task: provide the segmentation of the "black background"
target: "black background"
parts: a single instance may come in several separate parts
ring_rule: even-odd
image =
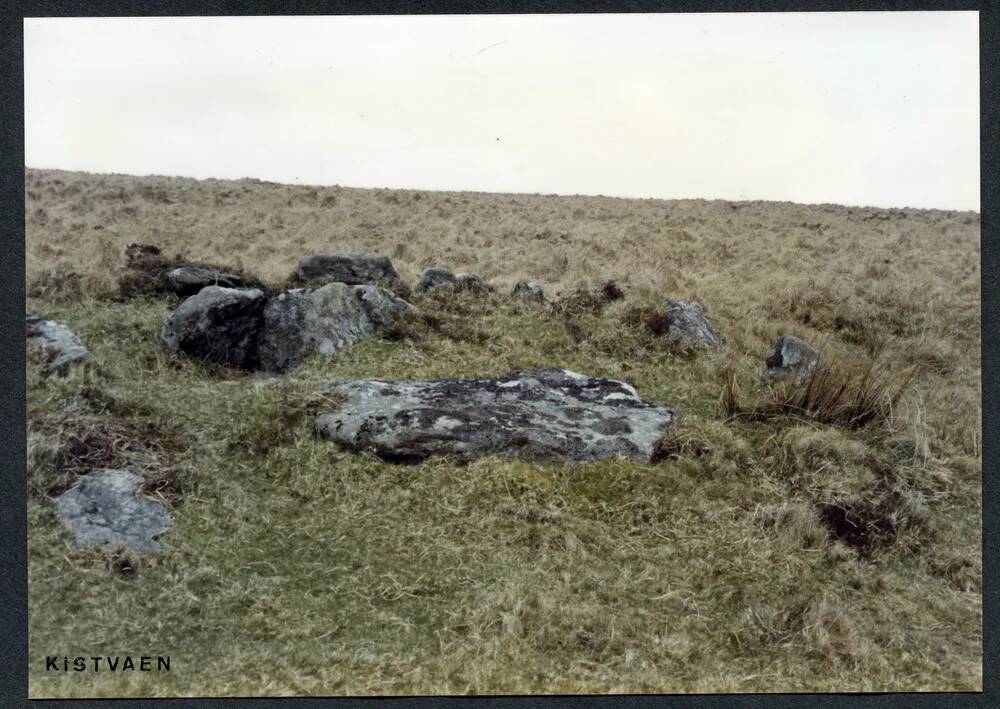
[[[2,294],[0,392],[2,471],[0,475],[0,679],[0,706],[89,707],[150,705],[172,707],[309,706],[417,708],[434,706],[482,708],[527,706],[552,708],[585,706],[620,709],[684,706],[703,709],[729,707],[1000,707],[1000,692],[995,671],[998,661],[997,623],[998,583],[997,573],[998,511],[998,372],[993,366],[1000,358],[1000,345],[992,336],[1000,332],[997,283],[1000,276],[1000,251],[997,240],[998,157],[996,141],[1000,95],[997,72],[999,51],[997,12],[988,2],[738,2],[734,1],[620,2],[458,2],[387,0],[321,2],[314,0],[206,0],[39,1],[4,2],[0,12],[0,133],[3,149],[0,153],[0,287]],[[459,14],[647,12],[851,11],[980,10],[981,193],[983,400],[983,521],[984,693],[868,694],[659,695],[592,696],[363,698],[114,700],[27,700],[27,632],[25,351],[21,332],[25,300],[24,255],[24,158],[23,21],[24,17],[396,14]]]

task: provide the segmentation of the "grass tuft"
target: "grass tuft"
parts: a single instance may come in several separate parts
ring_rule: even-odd
[[[722,395],[723,408],[728,415],[751,420],[758,420],[779,416],[788,416],[812,419],[821,423],[856,429],[875,423],[886,423],[891,419],[893,409],[913,379],[916,370],[912,367],[897,371],[871,360],[861,367],[848,367],[822,362],[805,382],[798,384],[793,381],[784,383],[775,388],[771,397],[748,407],[741,403],[735,374],[732,368],[725,369]]]

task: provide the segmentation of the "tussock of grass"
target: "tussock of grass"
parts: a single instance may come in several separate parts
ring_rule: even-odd
[[[115,417],[70,410],[61,413],[36,415],[29,418],[28,435],[29,491],[44,496],[56,496],[68,489],[78,477],[99,469],[126,468],[144,477],[143,491],[175,499],[180,491],[176,473],[168,461],[169,453],[176,449],[176,441],[152,423],[143,424]]]
[[[710,445],[700,439],[695,435],[689,432],[680,430],[678,426],[672,426],[670,430],[661,438],[654,443],[653,449],[652,462],[656,462],[668,460],[678,460],[686,458],[700,458],[713,452]]]
[[[671,322],[671,318],[665,309],[660,309],[650,306],[632,306],[622,314],[622,324],[630,328],[644,327],[651,334],[657,336],[667,335]]]
[[[735,375],[732,369],[725,370],[722,399],[727,415],[751,419],[762,419],[778,416],[793,416],[813,419],[821,423],[856,429],[877,422],[886,423],[891,416],[893,409],[912,380],[916,370],[911,368],[898,372],[878,364],[873,360],[860,367],[850,367],[828,363],[820,363],[804,383],[798,384],[793,380],[776,387],[773,396],[748,408],[741,403]]]
[[[551,305],[552,310],[568,320],[584,315],[599,315],[607,304],[624,299],[625,295],[621,288],[613,281],[608,281],[595,288],[578,288],[556,300]]]
[[[814,507],[800,501],[787,502],[757,507],[753,516],[763,529],[776,531],[796,547],[813,549],[821,547],[828,537],[828,533]]]

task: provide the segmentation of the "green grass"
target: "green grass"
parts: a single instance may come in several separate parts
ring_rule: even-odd
[[[29,691],[32,696],[85,696],[974,690],[981,688],[980,473],[976,411],[955,411],[943,374],[929,369],[914,379],[897,423],[848,430],[793,416],[754,421],[729,420],[722,404],[723,372],[734,367],[750,399],[763,397],[762,356],[778,328],[727,311],[714,315],[726,341],[722,353],[679,353],[639,326],[622,326],[628,306],[659,302],[642,291],[573,322],[550,311],[469,295],[453,306],[430,296],[416,303],[436,320],[411,322],[397,339],[364,341],[328,361],[317,358],[278,380],[251,381],[162,351],[157,333],[172,300],[30,300],[29,309],[73,326],[92,351],[93,365],[64,377],[42,377],[35,361],[28,369],[29,420],[57,417],[59,426],[34,439],[29,468]],[[404,467],[345,452],[311,434],[319,384],[331,379],[477,377],[550,365],[630,381],[643,397],[678,409],[676,454],[649,466],[615,460],[589,465],[543,465],[484,458],[463,467],[443,458]],[[132,578],[108,570],[114,550],[77,550],[43,491],[58,477],[59,443],[82,421],[103,421],[145,432],[135,463],[169,468],[172,484],[164,496],[175,518],[161,558],[130,556],[139,566]],[[880,500],[897,521],[896,535],[863,553],[829,538],[815,507],[826,500]],[[170,654],[170,673],[44,673],[44,656]],[[864,357],[863,343],[829,342],[839,357]],[[978,369],[960,381],[978,383]]]

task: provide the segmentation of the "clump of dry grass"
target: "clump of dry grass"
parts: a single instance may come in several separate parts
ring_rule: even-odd
[[[896,404],[912,380],[915,373],[913,367],[898,371],[872,360],[863,366],[853,367],[824,362],[817,366],[810,377],[804,383],[787,382],[775,388],[769,399],[747,406],[741,404],[734,370],[730,368],[725,369],[722,399],[724,409],[729,416],[753,420],[779,416],[794,416],[808,418],[824,423],[855,429],[877,422],[888,421]]]
[[[27,296],[35,298],[56,299],[78,299],[85,296],[87,290],[81,273],[71,268],[66,264],[59,264],[55,267],[39,270],[29,282],[27,289]]]
[[[28,422],[29,489],[35,494],[49,497],[59,495],[73,485],[77,478],[95,470],[125,468],[143,477],[143,492],[175,499],[180,493],[180,484],[176,469],[169,462],[170,453],[177,450],[179,445],[170,432],[151,422],[143,423],[106,414],[96,414],[76,409],[71,409],[58,413],[32,415]]]
[[[943,376],[951,375],[959,365],[961,358],[954,345],[948,340],[929,337],[924,337],[914,341],[908,342],[902,353],[906,361],[921,371],[931,372]]]
[[[613,281],[607,281],[595,288],[578,288],[554,301],[551,306],[552,311],[568,319],[585,315],[599,315],[608,304],[625,298],[624,291]]]
[[[419,343],[434,337],[444,337],[452,342],[485,345],[494,338],[484,325],[485,320],[511,309],[512,304],[499,297],[497,292],[474,286],[441,286],[422,293],[414,292],[409,300],[416,308],[397,319],[380,333],[380,339],[394,342]]]
[[[290,380],[277,378],[260,380],[250,385],[251,391],[243,401],[237,422],[231,427],[225,442],[227,449],[237,454],[263,457],[273,450],[289,445],[311,429],[313,417],[321,412],[336,409],[340,402],[335,395],[319,390],[313,384],[303,384]]]
[[[924,331],[929,320],[933,315],[926,306],[927,302],[926,294],[919,286],[888,282],[864,272],[852,283],[838,278],[819,283],[815,277],[796,281],[779,290],[765,302],[764,311],[771,317],[791,320],[824,333],[836,335],[840,340],[862,346],[870,356],[877,356],[894,338],[915,337]]]
[[[654,443],[651,462],[687,459],[697,459],[712,454],[712,446],[691,432],[681,430],[674,426],[663,436]]]
[[[759,506],[754,511],[753,519],[762,529],[775,531],[782,535],[795,546],[805,548],[818,548],[826,541],[828,534],[820,519],[815,507],[801,501],[788,501],[775,504]]]
[[[621,321],[625,326],[633,329],[642,327],[651,334],[655,336],[663,336],[667,334],[671,323],[671,318],[665,309],[660,310],[648,305],[631,306],[622,314]]]

